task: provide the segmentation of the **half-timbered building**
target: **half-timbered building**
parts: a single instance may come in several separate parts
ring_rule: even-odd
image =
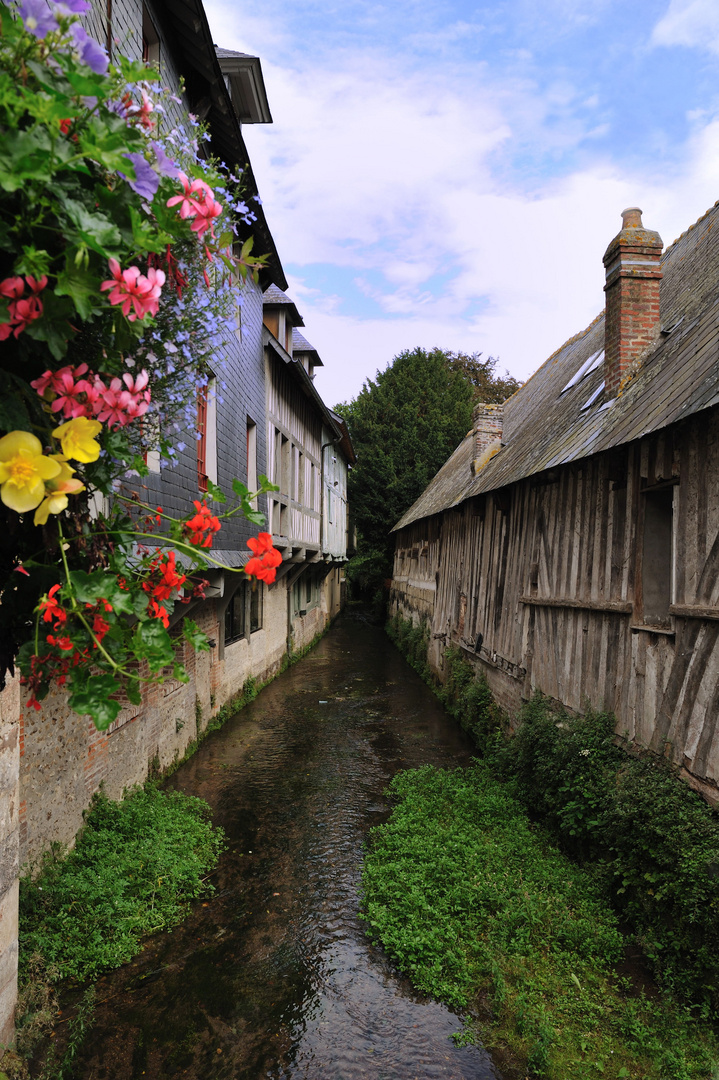
[[[659,235],[644,228],[639,210],[624,211],[623,227],[606,251],[606,308],[587,329],[568,340],[504,406],[477,406],[472,430],[395,528],[396,550],[391,603],[392,611],[430,622],[430,664],[441,677],[444,652],[451,643],[484,672],[498,701],[511,712],[538,689],[578,713],[590,706],[615,713],[617,734],[673,758],[693,785],[715,802],[719,797],[719,231],[719,203],[663,253]]]
[[[274,284],[264,293],[264,333],[267,399],[267,434],[269,478],[280,489],[268,499],[268,517],[274,546],[283,552],[283,563],[277,576],[287,591],[287,633],[289,649],[303,646],[339,609],[342,596],[342,570],[347,554],[347,468],[355,459],[344,421],[325,405],[314,386],[314,369],[322,364],[318,354],[300,332],[303,320],[292,300]]]

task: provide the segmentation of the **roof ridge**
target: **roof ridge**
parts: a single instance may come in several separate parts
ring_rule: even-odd
[[[662,255],[662,259],[664,259],[672,248],[689,233],[695,229],[709,214],[719,206],[719,199],[714,204],[707,209],[700,217],[677,237],[667,246]]]
[[[596,324],[604,317],[606,309],[603,309],[590,323],[585,329],[575,334],[569,338],[561,345],[548,357],[542,363],[527,379],[517,391],[509,398],[505,404],[509,401],[534,378],[567,347],[587,335]]]

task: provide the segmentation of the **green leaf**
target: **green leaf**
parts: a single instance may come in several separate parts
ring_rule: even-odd
[[[249,489],[246,485],[236,478],[232,482],[233,492],[241,499],[246,499],[250,493]]]
[[[252,509],[249,503],[246,506],[244,502],[242,504],[243,514],[247,520],[259,527],[264,527],[266,519],[265,516],[262,512]]]
[[[142,704],[142,695],[137,684],[132,681],[128,681],[125,686],[125,693],[131,704],[138,706]]]
[[[185,618],[183,624],[183,636],[192,646],[195,651],[209,651],[210,647],[208,637],[191,618]]]
[[[170,233],[157,228],[156,224],[148,218],[146,214],[131,205],[129,211],[132,227],[132,234],[135,247],[138,251],[157,252],[164,252],[166,248],[174,242],[174,238]]]
[[[66,253],[65,268],[58,276],[55,294],[61,296],[68,296],[73,302],[77,312],[83,320],[89,319],[92,315],[97,314],[103,309],[100,302],[99,279],[91,272],[75,264],[75,257],[80,249],[72,248]]]
[[[7,432],[15,430],[29,430],[31,424],[25,404],[12,377],[7,373],[0,371],[0,430]]]
[[[75,597],[81,603],[95,603],[102,598],[107,598],[107,593],[115,579],[102,570],[98,570],[91,573],[81,570],[77,570],[70,573],[70,580]]]
[[[116,224],[103,214],[91,212],[81,203],[59,193],[58,200],[70,220],[75,226],[83,242],[104,257],[109,257],[116,251],[121,242],[121,236]]]
[[[209,479],[207,481],[207,494],[212,501],[223,503],[227,501],[226,497],[223,491]]]
[[[278,485],[276,485],[269,481],[266,475],[260,473],[259,478],[260,488],[258,493],[262,494],[270,492],[275,492],[280,490]]]
[[[103,99],[107,96],[106,93],[107,79],[103,76],[94,74],[90,74],[76,70],[69,70],[65,73],[68,81],[76,93],[81,96],[90,97],[94,97]]]
[[[50,182],[54,171],[52,148],[49,134],[45,128],[40,127],[27,130],[10,130],[3,133],[3,153],[0,159],[0,187],[7,191],[12,192],[25,185],[27,180],[34,179]]]
[[[73,331],[67,320],[73,315],[73,308],[69,300],[58,296],[48,289],[42,293],[43,310],[43,316],[30,324],[24,332],[31,339],[45,342],[54,358],[58,360],[62,359],[67,352],[68,340],[72,335]]]
[[[11,236],[11,228],[7,223],[0,221],[0,249],[12,252],[15,250],[15,245]]]
[[[19,275],[26,275],[30,274],[36,278],[40,278],[49,273],[51,260],[50,254],[44,249],[38,249],[33,245],[23,245],[21,257],[15,262],[14,269],[15,273]]]
[[[174,650],[172,641],[167,630],[159,620],[153,618],[139,624],[133,636],[132,646],[137,658],[146,660],[152,671],[156,671],[175,663]]]
[[[172,678],[180,682],[186,684],[190,682],[190,678],[182,664],[176,663],[173,666],[173,671]]]
[[[106,730],[117,717],[121,709],[120,704],[109,696],[120,691],[120,685],[117,679],[109,674],[90,676],[82,687],[75,689],[74,683],[68,701],[71,708],[82,715],[89,714],[97,730]]]

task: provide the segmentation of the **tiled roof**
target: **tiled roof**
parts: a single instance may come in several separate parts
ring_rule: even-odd
[[[604,379],[603,364],[592,366],[585,377],[566,388],[581,367],[604,348],[604,313],[555,352],[505,405],[502,448],[476,476],[472,475],[473,437],[469,434],[394,529],[446,509],[476,495],[508,485],[530,475],[627,443],[719,403],[719,202],[667,249],[662,259],[663,275],[660,294],[662,335],[616,400],[606,405],[600,388]]]
[[[302,334],[297,327],[293,327],[292,342],[293,353],[313,353],[314,357],[312,361],[313,367],[324,366],[323,362],[319,356],[317,351],[307,340]]]
[[[239,52],[215,46],[215,51],[218,59],[230,58],[235,57],[251,59],[257,59],[257,57],[252,54],[248,54],[243,52]]]
[[[274,285],[270,285],[263,293],[263,302],[266,304],[277,304],[290,305],[294,306],[294,302],[288,297],[286,293]]]

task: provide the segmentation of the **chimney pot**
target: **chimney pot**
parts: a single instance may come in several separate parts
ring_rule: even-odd
[[[642,221],[642,212],[640,208],[636,207],[629,207],[622,212],[623,229],[636,228],[643,228]]]
[[[603,259],[606,270],[605,363],[605,384],[607,398],[612,399],[619,393],[633,363],[646,352],[659,337],[660,329],[659,292],[662,274],[661,259],[663,244],[659,233],[644,228],[639,207],[630,207],[622,212],[622,228],[609,245]]]

